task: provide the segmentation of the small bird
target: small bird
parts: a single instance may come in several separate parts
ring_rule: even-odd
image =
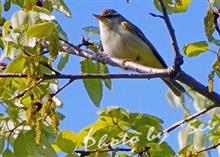
[[[105,53],[110,57],[120,59],[124,61],[131,61],[145,66],[162,69],[167,68],[166,64],[155,48],[149,40],[145,36],[141,30],[116,11],[112,9],[108,9],[103,11],[100,15],[93,14],[99,21],[99,25],[101,40],[103,47]],[[162,80],[168,85],[175,95],[180,96],[186,90],[177,82],[169,78],[163,78]]]

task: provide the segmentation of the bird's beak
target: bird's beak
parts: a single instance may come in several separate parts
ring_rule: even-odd
[[[99,20],[103,20],[105,18],[101,15],[93,14],[93,16],[94,16]]]

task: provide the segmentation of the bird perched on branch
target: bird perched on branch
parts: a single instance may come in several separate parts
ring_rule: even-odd
[[[121,59],[124,61],[131,61],[145,66],[162,69],[167,68],[166,64],[155,48],[149,40],[145,36],[140,29],[125,18],[116,11],[112,9],[108,9],[103,11],[100,15],[94,14],[94,15],[99,21],[99,25],[101,40],[105,54],[106,53],[109,57]],[[163,78],[162,80],[168,85],[175,95],[180,96],[186,90],[177,82],[169,78]]]

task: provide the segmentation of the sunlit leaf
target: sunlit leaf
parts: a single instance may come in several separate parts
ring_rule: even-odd
[[[102,96],[102,92],[103,92],[101,79],[83,79],[83,82],[86,89],[90,97],[94,104],[98,107],[100,103]],[[94,74],[99,73],[98,68],[98,62],[97,64],[92,62],[91,60],[86,59],[82,61],[81,62],[81,69],[82,73],[87,74],[87,73],[92,74]]]
[[[193,144],[195,148],[199,150],[203,149],[205,145],[204,145],[206,140],[206,136],[205,135],[201,130],[197,130],[194,134],[193,140]]]
[[[98,63],[97,64],[99,73],[104,74],[109,74],[108,66],[106,64]],[[112,89],[112,86],[111,79],[103,79],[103,81],[106,87],[110,90]]]
[[[11,1],[10,0],[6,0],[4,4],[4,11],[9,11],[9,10],[11,6]]]
[[[197,42],[188,44],[185,45],[183,50],[184,50],[185,55],[190,56],[188,57],[193,57],[198,55],[209,50],[209,49],[208,45],[206,41],[201,41]]]
[[[166,7],[166,9],[169,14],[173,13],[177,13],[186,12],[191,2],[191,0],[179,0],[174,3],[173,2],[172,0],[164,0],[164,3]],[[154,4],[155,6],[158,10],[158,11],[162,12],[162,10],[159,0],[154,0]]]
[[[36,151],[36,147],[34,146],[35,144],[33,139],[35,138],[30,136],[29,136],[26,134],[20,133],[16,139],[14,145],[14,153],[16,157],[27,157],[32,154],[33,155],[34,155]],[[32,152],[29,151],[32,149]]]
[[[15,157],[13,153],[10,149],[6,148],[8,149],[4,150],[3,155],[3,157]]]
[[[59,23],[55,21],[57,30],[59,35],[59,39],[60,38],[65,41],[68,41],[68,38],[66,32],[64,31]]]
[[[172,157],[176,155],[175,153],[169,145],[165,142],[164,142],[160,144],[154,143],[149,143],[148,145],[150,148],[151,155],[157,157],[166,157],[164,156],[168,157]]]
[[[99,34],[100,32],[99,31],[99,27],[95,26],[86,26],[88,27],[83,27],[82,30],[89,34],[95,35],[93,34]]]
[[[49,43],[48,48],[50,54],[50,58],[51,60],[55,60],[58,54],[60,46],[58,33],[56,30],[52,32],[47,38],[47,39]]]
[[[57,67],[58,70],[62,70],[64,67],[68,62],[69,57],[69,53],[62,53],[62,54],[61,58]]]
[[[32,9],[33,11],[38,13],[39,15],[39,17],[40,19],[50,21],[55,20],[55,16],[48,10],[45,8],[40,7],[36,6],[35,5]]]
[[[57,138],[55,142],[55,144],[58,148],[64,152],[68,153],[72,153],[75,147],[77,140],[77,135],[73,132],[71,132],[67,130],[63,130]]]
[[[214,20],[214,16],[211,8],[209,7],[206,15],[204,19],[204,22],[206,35],[209,41],[210,41],[214,38],[213,37],[212,35],[215,30]]]
[[[58,10],[59,11],[63,13],[67,16],[70,17],[71,15],[71,11],[70,10],[66,5],[63,0],[53,0],[52,2],[52,6],[53,8]]]
[[[179,4],[176,0],[175,7],[173,9],[173,13],[177,13],[186,12],[191,2],[191,0],[179,0]]]
[[[179,155],[184,154],[190,150],[190,149],[193,145],[194,144],[189,144],[185,146],[181,149],[180,150],[178,153]]]
[[[220,1],[218,0],[209,0],[212,5],[218,9],[220,9]]]
[[[64,157],[78,157],[78,155],[72,154],[68,154]]]
[[[169,14],[173,12],[172,11],[175,5],[173,4],[172,0],[164,0],[164,3],[166,6],[167,11]],[[162,10],[159,0],[154,0],[154,4],[158,11],[162,12]]]
[[[17,44],[18,42],[18,38],[20,34],[18,33],[11,33],[9,34],[4,36],[3,39],[4,41],[9,42],[13,42]]]
[[[32,37],[36,37],[41,38],[49,36],[53,32],[56,27],[56,25],[52,22],[46,22],[38,24],[37,24],[31,27],[30,26],[27,32],[27,36],[28,38]]]
[[[193,130],[192,128],[188,127],[189,128],[185,128],[181,129],[181,130],[178,135],[178,141],[180,149],[181,149],[190,144],[193,142],[193,135],[191,134]]]
[[[0,135],[0,154],[2,154],[4,149],[5,143],[5,137],[4,137]]]
[[[218,59],[217,59],[215,63],[213,64],[213,68],[218,77],[220,78],[220,63]]]
[[[27,14],[22,10],[15,12],[12,16],[11,20],[11,24],[13,28],[16,28],[21,26],[25,24],[27,16]]]
[[[5,71],[8,73],[21,73],[24,69],[25,61],[26,61],[24,57],[20,56],[17,57],[17,58],[10,63],[7,67]]]

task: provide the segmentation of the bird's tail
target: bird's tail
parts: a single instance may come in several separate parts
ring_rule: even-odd
[[[162,79],[172,91],[176,96],[181,96],[182,93],[186,91],[185,90],[184,87],[177,82],[177,81],[167,78],[163,79]]]

